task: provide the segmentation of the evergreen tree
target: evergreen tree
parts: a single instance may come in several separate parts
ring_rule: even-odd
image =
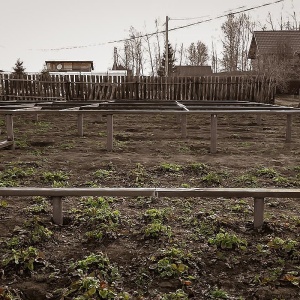
[[[168,76],[170,76],[175,70],[175,54],[173,49],[170,43],[168,43]],[[157,72],[158,76],[166,76],[165,66],[166,58],[166,54],[164,51],[163,56],[160,65],[160,67]]]
[[[23,61],[20,60],[20,57],[15,64],[15,66],[13,68],[13,74],[15,75],[22,76],[20,75],[25,75],[26,73],[25,74],[25,69],[23,65]]]
[[[43,68],[39,74],[40,75],[40,79],[42,80],[46,80],[50,78],[51,77],[49,71],[50,70],[48,70],[46,65],[44,65]]]

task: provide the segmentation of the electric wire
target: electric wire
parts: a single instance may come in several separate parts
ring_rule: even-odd
[[[161,34],[165,33],[165,30],[159,30],[161,31],[156,31],[151,33],[143,34],[126,38],[111,41],[100,43],[96,43],[87,45],[73,46],[69,46],[56,48],[40,49],[30,49],[28,50],[43,51],[56,51],[76,49],[92,47],[101,46],[110,44],[114,44],[128,41],[147,37],[149,38],[155,35]],[[207,19],[192,23],[175,27],[173,28],[169,28],[168,32],[178,30],[205,23],[225,17],[229,15],[233,15],[241,13],[243,13],[256,9],[272,5],[286,1],[284,0],[277,0],[275,1],[269,2],[259,5],[248,8],[246,8],[228,13],[223,14],[216,17],[211,17]]]

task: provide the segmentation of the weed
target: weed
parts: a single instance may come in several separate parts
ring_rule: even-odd
[[[253,175],[249,174],[245,174],[241,176],[240,175],[237,179],[237,182],[241,183],[243,186],[254,187],[257,185],[257,177]]]
[[[190,184],[186,183],[182,183],[181,186],[183,188],[189,188],[192,186]]]
[[[206,183],[209,186],[214,186],[218,185],[217,186],[221,184],[222,177],[221,176],[221,175],[215,172],[209,172],[209,173],[201,178],[202,182]]]
[[[60,148],[66,150],[68,150],[74,148],[74,143],[70,142],[72,143],[65,143],[60,145]]]
[[[16,236],[14,236],[11,238],[6,240],[5,242],[7,247],[10,249],[18,247],[21,243],[20,238]]]
[[[247,202],[242,199],[237,202],[239,203],[234,204],[231,208],[232,211],[236,213],[242,213],[246,214],[251,212],[251,210],[250,210]]]
[[[264,274],[262,275],[257,276],[257,277],[255,280],[259,283],[263,285],[268,284],[272,282],[274,282],[281,278],[282,276],[283,271],[284,267],[278,267],[276,268],[272,268],[265,270]]]
[[[36,203],[33,204],[27,207],[25,210],[34,214],[44,213],[48,211],[50,206],[48,201],[43,197],[35,197],[34,199]]]
[[[58,181],[54,181],[51,185],[53,188],[58,188],[65,187],[69,184],[66,182]]]
[[[15,142],[15,146],[18,148],[23,148],[23,149],[28,147],[28,145],[26,141],[19,140]]]
[[[254,169],[254,174],[259,177],[270,178],[275,178],[277,176],[277,172],[272,168],[262,167],[260,167],[255,170]]]
[[[160,277],[164,278],[179,277],[183,279],[185,278],[191,279],[191,276],[188,276],[188,272],[189,268],[188,263],[190,257],[191,259],[192,254],[177,248],[171,248],[167,249],[163,249],[159,251],[158,255],[150,257],[150,260],[155,264],[150,265],[149,269],[154,270],[158,273]]]
[[[144,234],[145,238],[150,238],[157,239],[162,236],[168,236],[170,239],[171,235],[171,230],[170,226],[166,226],[162,224],[160,220],[156,220],[146,226],[144,230]]]
[[[152,222],[156,220],[163,221],[163,219],[165,219],[167,214],[167,210],[165,209],[149,209],[144,213],[144,217],[148,220],[152,221]]]
[[[7,287],[1,287],[0,290],[0,299],[3,300],[17,300],[24,299],[25,297],[23,293],[16,289],[12,289],[12,290]]]
[[[211,290],[211,294],[210,292],[212,298],[217,299],[228,299],[228,295],[227,292],[221,289],[216,289],[212,291]]]
[[[157,263],[157,271],[161,277],[173,277],[177,275],[181,275],[183,273],[188,270],[188,266],[184,265],[186,264],[179,263],[177,264],[173,262],[168,258],[161,258]]]
[[[109,178],[113,172],[110,170],[100,169],[96,171],[92,174],[98,179],[102,179]]]
[[[13,167],[5,169],[5,171],[0,172],[0,187],[17,186],[18,186],[18,180],[22,180],[23,185],[25,180],[25,179],[32,176],[35,172],[33,168],[27,168],[15,166],[13,166]]]
[[[14,166],[14,167],[5,170],[5,171],[0,173],[0,179],[6,179],[10,180],[23,179],[27,177],[32,176],[34,173],[34,169],[32,168],[28,168],[18,167]]]
[[[298,244],[298,242],[290,239],[286,240],[284,240],[278,237],[276,237],[274,238],[268,242],[268,247],[272,248],[273,249],[279,250],[287,252],[291,252],[291,251],[295,250],[295,249]]]
[[[297,185],[297,183],[292,179],[287,178],[282,176],[277,176],[273,178],[273,182],[278,186],[287,187],[291,187]]]
[[[42,178],[44,181],[55,185],[56,184],[60,182],[66,182],[69,178],[68,174],[67,174],[62,171],[54,171],[52,172],[45,172],[42,174]]]
[[[26,222],[25,221],[25,225],[28,230],[27,235],[28,235],[31,242],[33,243],[37,243],[45,241],[49,239],[53,234],[53,232],[42,225],[40,219],[36,217],[32,219]]]
[[[176,173],[181,171],[182,170],[182,166],[177,164],[169,163],[162,163],[159,168],[160,171],[164,173]]]
[[[0,208],[7,208],[8,206],[8,205],[7,201],[3,200],[1,200],[0,203]]]
[[[161,299],[164,300],[187,300],[189,299],[188,294],[186,294],[183,290],[179,289],[180,290],[176,290],[176,292],[171,292],[167,294],[163,294]]]
[[[232,234],[225,232],[220,232],[213,238],[211,238],[207,241],[211,244],[215,245],[219,248],[224,249],[233,249],[237,248],[243,250],[245,250],[247,246],[247,244],[246,240],[244,240],[238,237],[234,234]]]
[[[249,147],[252,146],[253,143],[249,142],[243,142],[242,141],[241,146],[245,147]]]
[[[202,163],[190,163],[192,164],[188,164],[185,168],[185,171],[196,175],[200,175],[207,174],[209,168],[206,164]]]
[[[31,246],[27,248],[19,250],[12,249],[10,253],[5,256],[2,262],[3,266],[6,268],[13,269],[17,269],[21,274],[25,271],[33,271],[34,269],[35,264],[40,263],[43,261],[43,254],[37,249]]]
[[[143,165],[139,163],[137,163],[135,167],[130,173],[131,179],[132,177],[135,183],[135,184],[139,186],[144,184],[145,180],[147,177],[147,173]]]
[[[115,283],[120,280],[120,276],[118,268],[110,263],[108,257],[101,252],[97,254],[93,253],[81,260],[71,264],[70,268],[78,279],[72,283],[68,288],[62,290],[63,297],[72,297],[72,299],[117,299],[130,299],[128,293],[122,293],[118,295],[114,287]]]
[[[194,228],[194,234],[196,234],[196,240],[200,239],[198,238],[202,236],[203,237],[211,236],[215,233],[216,227],[216,225],[211,222],[207,221],[199,221],[201,222],[197,222],[197,224]]]
[[[37,132],[42,132],[47,131],[51,128],[51,124],[48,122],[43,121],[39,121],[35,123],[34,123]]]
[[[120,225],[120,212],[117,210],[113,210],[110,206],[108,200],[102,197],[89,197],[86,199],[84,198],[80,203],[78,209],[73,209],[71,212],[75,213],[75,217],[80,223],[86,227],[87,231],[85,235],[89,240],[100,240],[105,237],[110,238],[115,238],[118,229]]]

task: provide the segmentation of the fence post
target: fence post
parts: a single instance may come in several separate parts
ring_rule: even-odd
[[[107,149],[108,151],[112,151],[113,149],[113,116],[114,115],[111,114],[107,115]]]
[[[217,116],[216,114],[212,114],[211,117],[211,145],[210,150],[212,154],[215,154],[217,151]]]
[[[259,115],[256,115],[256,121],[257,125],[261,125],[262,123],[262,121],[261,114],[257,114]]]
[[[254,228],[258,228],[262,227],[264,220],[264,198],[254,198]]]
[[[83,130],[83,114],[81,113],[79,114],[78,115],[77,124],[78,130],[78,134],[79,136],[83,136],[84,135]]]
[[[287,118],[286,133],[286,142],[289,143],[291,142],[292,128],[292,116],[291,114],[287,114]]]
[[[135,99],[138,100],[139,100],[139,79],[136,79],[135,84]]]
[[[187,136],[187,115],[185,114],[181,114],[181,134],[182,138],[186,138]]]
[[[15,148],[14,136],[13,127],[13,115],[6,115],[5,117],[7,133],[7,140],[12,142],[12,146],[11,144],[10,149],[14,150]]]
[[[63,225],[63,219],[62,202],[62,197],[53,197],[51,198],[53,209],[53,221],[54,223],[59,225]]]

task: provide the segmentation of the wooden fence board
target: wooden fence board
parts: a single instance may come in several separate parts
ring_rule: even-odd
[[[275,86],[271,79],[260,76],[213,76],[191,77],[176,77],[130,76],[125,77],[117,76],[112,77],[97,75],[76,75],[72,74],[62,75],[27,75],[19,78],[11,74],[2,74],[0,77],[1,88],[0,95],[2,99],[10,99],[17,95],[19,99],[33,100],[39,98],[63,98],[67,100],[118,99],[188,100],[231,100],[252,101],[272,103],[275,92]]]

